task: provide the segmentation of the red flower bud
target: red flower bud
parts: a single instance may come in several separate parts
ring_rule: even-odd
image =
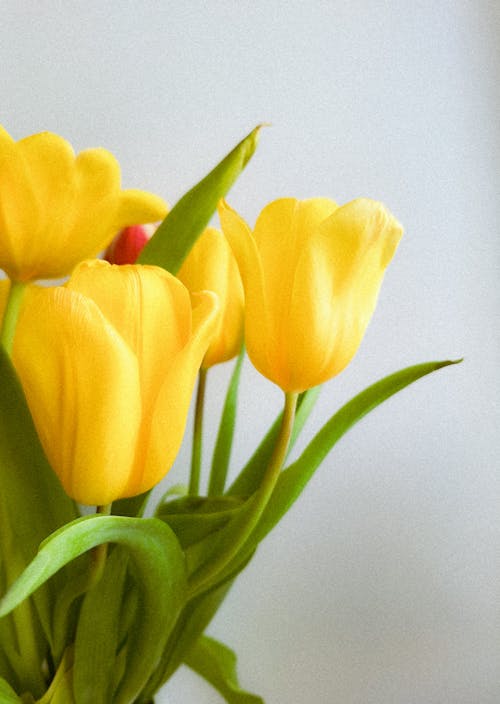
[[[124,228],[114,239],[108,247],[103,258],[111,264],[134,264],[143,248],[154,232],[157,226],[155,225],[135,225]]]

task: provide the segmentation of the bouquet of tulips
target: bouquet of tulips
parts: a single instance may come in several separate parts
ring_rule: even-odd
[[[1,349],[0,363],[0,704],[148,704],[183,662],[207,680],[232,704],[263,702],[238,685],[233,651],[204,633],[237,575],[245,568],[259,544],[291,506],[332,447],[352,425],[386,399],[419,378],[452,362],[431,362],[409,367],[375,383],[336,411],[293,462],[286,459],[318,396],[319,386],[342,371],[356,353],[374,309],[384,273],[400,241],[402,227],[380,202],[360,198],[340,207],[327,198],[277,200],[264,207],[253,230],[223,199],[255,151],[259,129],[255,129],[169,211],[161,198],[141,191],[121,189],[119,165],[105,149],[90,149],[75,155],[69,143],[53,133],[40,133],[16,142],[0,127],[0,267],[8,277],[0,282]],[[259,372],[283,390],[283,410],[231,484],[227,479],[234,434],[239,377],[245,351]],[[201,480],[204,391],[209,368],[237,357],[227,391],[207,482]],[[196,387],[191,463],[184,488],[171,487],[155,506],[149,494],[171,468],[183,438],[189,406]],[[222,232],[207,226],[217,206]],[[144,224],[160,222],[152,236]],[[34,283],[49,279],[60,281],[51,286]]]

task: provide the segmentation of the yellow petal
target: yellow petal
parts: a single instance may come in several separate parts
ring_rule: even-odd
[[[211,292],[203,292],[198,294],[193,294],[192,335],[189,341],[168,363],[164,371],[164,378],[156,396],[154,405],[143,421],[140,440],[137,447],[135,468],[128,486],[123,495],[130,496],[146,491],[159,482],[170,468],[173,463],[181,444],[193,389],[202,360],[217,324],[218,304],[216,295]]]
[[[223,232],[229,243],[237,262],[244,287],[245,305],[245,338],[247,349],[253,363],[260,372],[267,375],[265,370],[269,369],[269,350],[273,343],[274,332],[270,324],[270,311],[267,304],[263,270],[258,250],[252,234],[246,222],[224,201],[219,201],[218,212]]]
[[[0,147],[0,268],[4,269],[10,278],[22,278],[24,257],[27,258],[27,269],[31,271],[33,255],[38,256],[39,251],[37,245],[31,240],[33,229],[38,229],[38,221],[44,215],[35,195],[26,164],[15,143],[4,140]]]
[[[121,191],[117,212],[115,218],[115,227],[117,231],[127,226],[140,224],[157,222],[164,219],[167,213],[168,208],[164,200],[154,194],[135,189]]]
[[[203,361],[203,367],[207,368],[231,359],[239,353],[243,338],[243,316],[244,304],[243,289],[237,264],[227,240],[220,231],[214,228],[207,228],[198,239],[185,260],[177,276],[191,292],[209,290],[218,294],[220,312],[216,331]]]
[[[16,333],[13,356],[41,442],[49,460],[68,494],[83,504],[107,504],[122,495],[123,487],[128,483],[139,430],[141,407],[139,376],[136,358],[126,343],[104,317],[94,302],[75,292],[62,287],[37,291],[37,300],[24,307]]]
[[[166,206],[160,197],[140,191],[122,191],[120,187],[120,169],[115,157],[103,149],[88,149],[75,157],[71,146],[63,139],[51,133],[43,133],[29,137],[16,144],[3,129],[0,133],[0,267],[13,279],[58,278],[69,274],[79,261],[95,255],[104,248],[124,225],[140,224],[161,219],[166,214]]]
[[[254,236],[259,252],[264,273],[266,298],[269,313],[269,325],[273,333],[268,340],[268,368],[263,373],[272,380],[280,379],[280,386],[284,388],[285,379],[289,378],[291,368],[297,365],[289,358],[294,356],[294,345],[290,343],[290,333],[288,322],[293,313],[290,309],[292,292],[296,282],[296,270],[297,262],[323,220],[332,214],[338,206],[334,201],[324,198],[314,198],[300,201],[292,198],[284,198],[272,202],[263,209],[257,220]]]
[[[1,160],[2,150],[3,146],[9,144],[13,144],[14,142],[13,138],[10,135],[1,124],[0,126],[0,158]]]
[[[322,371],[323,376],[327,378],[339,373],[351,360],[360,344],[373,313],[386,269],[396,250],[403,232],[402,227],[381,203],[367,199],[357,199],[341,207],[321,227],[321,238],[318,242],[318,251],[322,249],[324,258],[332,271],[332,323],[329,327],[330,339],[325,345],[331,350],[330,359],[325,359]]]
[[[175,277],[159,267],[131,265],[112,265],[102,260],[90,260],[79,264],[67,285],[72,290],[80,292],[94,301],[107,319],[120,334],[138,360],[144,404],[150,404],[163,380],[168,362],[186,345],[191,335],[191,304],[188,290]]]

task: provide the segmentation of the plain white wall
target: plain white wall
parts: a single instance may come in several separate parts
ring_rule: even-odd
[[[500,699],[500,649],[499,373],[499,77],[500,10],[496,0],[402,0],[203,2],[3,0],[0,30],[0,121],[16,138],[48,128],[68,138],[77,149],[103,145],[121,160],[124,185],[156,190],[172,204],[259,121],[274,123],[262,133],[260,148],[228,200],[252,222],[266,202],[280,196],[331,196],[341,203],[362,195],[383,200],[406,226],[406,234],[386,277],[377,311],[356,359],[340,377],[326,385],[305,434],[307,438],[344,401],[375,380],[410,363],[465,356],[465,363],[424,379],[374,412],[343,439],[284,521],[262,547],[209,630],[239,651],[241,683],[263,696],[268,704],[496,704]],[[280,394],[246,366],[233,470],[246,459],[280,405]],[[180,671],[158,702],[215,704],[221,699],[188,671]],[[221,389],[230,372],[230,364],[210,374],[209,435],[213,435]],[[186,447],[166,483],[185,479]]]

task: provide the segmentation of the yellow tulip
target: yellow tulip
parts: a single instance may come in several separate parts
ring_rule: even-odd
[[[171,466],[180,446],[192,391],[200,365],[213,333],[218,311],[217,297],[209,291],[191,296],[181,282],[161,268],[147,266],[114,266],[102,261],[81,262],[65,286],[41,289],[31,294],[29,306],[23,306],[15,336],[13,357],[43,448],[69,496],[84,504],[105,505],[116,499],[140,494],[159,482]]]
[[[245,340],[249,357],[260,372],[287,392],[299,392],[325,382],[343,370],[356,353],[374,310],[385,270],[394,254],[402,233],[401,226],[382,204],[368,199],[357,199],[339,208],[332,200],[317,198],[302,201],[286,198],[271,202],[260,214],[253,233],[243,219],[223,201],[219,207],[220,221],[238,262],[245,291]]]
[[[197,240],[177,275],[190,291],[210,290],[215,292],[219,298],[220,311],[217,328],[213,340],[208,349],[202,364],[203,369],[214,365],[231,359],[239,353],[243,339],[243,318],[244,304],[243,289],[237,265],[228,243],[220,231],[213,228],[207,228]]]
[[[58,278],[69,274],[78,262],[95,255],[105,247],[121,227],[163,219],[168,209],[160,197],[142,191],[121,189],[119,164],[110,152],[100,148],[85,150],[76,156],[70,144],[55,134],[47,132],[33,135],[15,142],[4,129],[0,126],[0,266],[12,280],[25,281],[41,278]]]

